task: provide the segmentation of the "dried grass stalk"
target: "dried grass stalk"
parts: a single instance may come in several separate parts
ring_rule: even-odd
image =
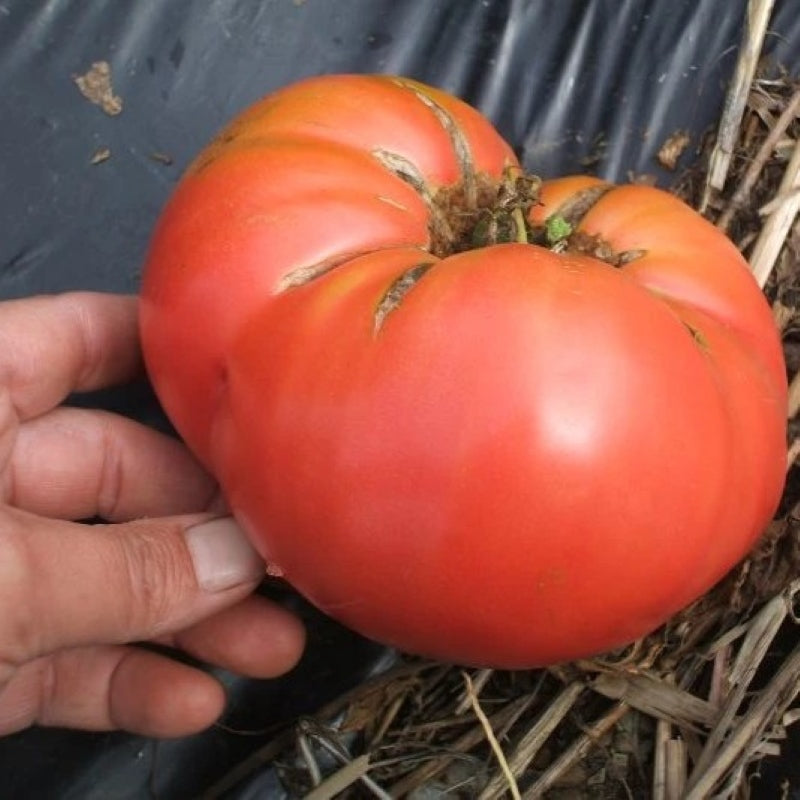
[[[727,206],[717,221],[717,226],[723,230],[727,230],[735,213],[744,206],[767,162],[774,152],[780,140],[786,133],[790,125],[797,117],[800,112],[800,88],[794,93],[783,111],[756,154],[741,181],[733,193]]]
[[[670,723],[662,719],[657,722],[654,744],[652,788],[652,800],[667,800],[667,780],[668,744],[672,736],[672,727]]]
[[[362,755],[347,764],[320,783],[317,787],[305,796],[305,800],[331,800],[339,795],[350,786],[364,777],[369,769],[369,759],[368,755]]]
[[[504,753],[495,735],[490,722],[482,709],[476,692],[469,674],[464,671],[463,676],[468,697],[474,712],[484,730],[488,742],[499,763],[502,775],[512,796],[513,800],[521,800],[519,789],[516,782],[515,777],[510,769]]]
[[[484,741],[484,730],[478,725],[458,737],[448,748],[448,753],[434,756],[427,760],[423,765],[391,785],[390,790],[392,797],[403,797],[413,790],[431,781],[448,767],[457,756],[470,751]],[[499,729],[511,719],[519,716],[526,710],[530,703],[530,697],[522,697],[504,706],[489,718],[492,729]]]
[[[685,800],[702,800],[710,795],[716,785],[730,770],[739,766],[743,768],[754,754],[758,737],[766,730],[777,710],[781,713],[792,703],[800,691],[800,646],[798,646],[787,661],[781,666],[773,679],[739,723],[731,732],[730,736],[716,752],[715,757],[706,770],[692,778]]]
[[[629,713],[630,708],[625,702],[619,702],[574,741],[524,793],[523,800],[537,800],[542,797],[547,790],[553,787],[562,776],[574,765],[587,755],[590,750],[595,747],[606,734],[616,726],[625,715]]]
[[[611,699],[623,700],[632,707],[656,719],[671,723],[685,729],[701,729],[712,724],[716,716],[716,710],[712,704],[688,692],[669,684],[662,678],[645,673],[639,674],[627,674],[621,673],[616,675],[602,674],[592,682],[591,686],[597,692]]]
[[[521,738],[508,760],[510,770],[515,779],[522,775],[558,726],[585,690],[584,685],[576,681],[567,685]],[[500,776],[496,776],[486,785],[478,800],[497,800],[504,792],[504,782]]]
[[[750,87],[754,78],[774,0],[749,0],[743,43],[731,86],[726,98],[715,146],[711,156],[707,179],[706,198],[710,189],[721,191],[725,184],[731,159],[739,133]]]
[[[738,656],[727,679],[727,683],[730,689],[717,720],[708,738],[690,779],[690,785],[696,785],[719,759],[722,746],[731,734],[735,716],[740,709],[746,693],[774,638],[787,616],[791,599],[800,587],[800,581],[796,581],[783,593],[768,603],[754,619],[741,646]]]
[[[665,784],[665,800],[684,800],[688,769],[688,750],[685,740],[673,738],[666,743],[666,762],[667,766]]]
[[[759,285],[763,288],[772,271],[789,232],[800,210],[800,139],[794,146],[793,153],[778,190],[777,198],[778,202],[771,211],[754,246],[750,259],[750,266]]]

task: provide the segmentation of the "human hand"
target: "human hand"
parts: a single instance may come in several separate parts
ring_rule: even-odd
[[[223,710],[224,690],[212,676],[154,651],[127,643],[148,640],[180,649],[199,659],[254,677],[274,677],[292,668],[302,650],[305,635],[299,622],[288,612],[252,593],[265,567],[230,517],[219,517],[222,509],[216,486],[180,443],[133,421],[107,412],[58,406],[69,393],[92,390],[131,379],[141,370],[135,298],[85,293],[0,302],[0,735],[36,724],[98,730],[120,728],[150,736],[182,736],[208,727]],[[111,524],[87,525],[72,521],[97,516]]]

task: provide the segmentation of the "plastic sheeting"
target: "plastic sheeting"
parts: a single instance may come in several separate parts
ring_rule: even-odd
[[[0,4],[0,172],[3,233],[0,239],[0,299],[77,288],[135,292],[150,230],[183,166],[231,115],[261,95],[307,75],[337,72],[389,72],[412,76],[458,94],[487,113],[532,171],[546,176],[580,170],[623,181],[632,173],[652,173],[666,186],[676,177],[657,166],[654,156],[667,137],[682,128],[693,138],[678,167],[692,163],[702,134],[718,121],[745,21],[746,0],[260,0],[116,0],[112,3],[59,0],[3,0]],[[0,742],[1,795],[6,798],[192,798],[270,736],[241,736],[219,728],[189,739],[160,743],[121,734],[94,735],[32,729]],[[256,682],[223,675],[231,690],[231,710],[225,724],[252,731],[311,710],[381,666],[390,655],[304,608],[311,630],[309,651],[301,667],[282,681]],[[777,0],[766,44],[772,60],[800,73],[800,15],[797,0]],[[111,117],[81,95],[73,80],[97,61],[110,62],[114,92],[122,99],[122,112]],[[147,386],[134,386],[91,400],[161,426],[165,423]],[[269,770],[253,784],[232,790],[231,798],[282,796]]]

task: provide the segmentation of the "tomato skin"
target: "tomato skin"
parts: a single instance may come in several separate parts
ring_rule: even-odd
[[[785,476],[786,383],[780,345],[767,305],[736,249],[699,216],[667,194],[643,187],[610,188],[579,224],[623,251],[645,251],[620,269],[588,256],[523,244],[501,244],[443,257],[430,253],[428,190],[455,183],[463,172],[450,124],[459,130],[477,172],[497,178],[515,162],[509,148],[476,112],[440,92],[407,80],[370,76],[332,76],[289,87],[248,110],[191,167],[162,217],[151,246],[142,293],[142,334],[148,368],[162,402],[179,431],[221,482],[232,509],[269,562],[321,609],[366,635],[409,651],[467,664],[517,668],[552,663],[617,647],[647,633],[705,591],[751,548],[775,509]],[[568,178],[547,183],[530,219],[540,223],[594,179]],[[387,151],[409,162],[426,183],[422,190],[385,167]]]

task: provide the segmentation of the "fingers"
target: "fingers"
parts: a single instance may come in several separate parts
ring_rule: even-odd
[[[120,643],[149,639],[181,630],[237,602],[251,592],[264,571],[264,565],[235,523],[229,518],[210,520],[206,517],[175,517],[135,521],[123,524],[90,526],[44,519],[9,508],[0,519],[0,629],[0,663],[17,665],[62,648],[105,643]]]
[[[171,637],[171,644],[191,654],[202,661],[220,666],[233,672],[255,678],[272,678],[287,672],[296,664],[302,654],[305,641],[305,633],[302,623],[292,614],[266,598],[253,595],[222,611]]]
[[[89,526],[44,520],[23,512],[9,511],[0,524],[0,607],[8,611],[0,617],[0,686],[0,735],[35,723],[98,730],[120,728],[151,736],[181,736],[207,727],[222,711],[224,700],[222,689],[210,676],[152,652],[115,643],[156,638],[182,648],[199,658],[253,677],[274,677],[290,669],[299,659],[305,639],[300,621],[266,599],[248,595],[265,568],[233,520],[181,517],[104,526]]]
[[[209,726],[222,712],[225,697],[219,683],[207,674],[150,651],[122,646],[93,646],[60,651],[52,656],[41,657],[20,667],[6,686],[0,690],[0,736],[37,724],[95,730],[122,728],[137,734],[161,737],[188,735]],[[273,678],[290,670],[300,657],[304,643],[303,626],[294,616],[265,598],[253,596],[173,636],[162,638],[204,661],[253,678]]]
[[[19,430],[7,471],[6,502],[41,516],[75,519],[99,516],[111,522],[146,516],[161,516],[205,510],[217,495],[216,485],[180,443],[131,420],[106,412],[63,407],[23,424]]]
[[[78,728],[86,730],[110,730],[120,728],[145,736],[168,737],[188,735],[206,728],[218,718],[224,708],[224,691],[216,680],[203,672],[141,648],[118,646],[100,646],[71,649],[38,659],[23,666],[0,692],[0,736],[23,729],[33,724]]]
[[[8,399],[20,420],[29,419],[57,405],[71,392],[92,390],[131,379],[141,368],[141,356],[138,343],[137,302],[133,297],[83,292],[8,301],[0,305],[0,383],[9,393]]]

